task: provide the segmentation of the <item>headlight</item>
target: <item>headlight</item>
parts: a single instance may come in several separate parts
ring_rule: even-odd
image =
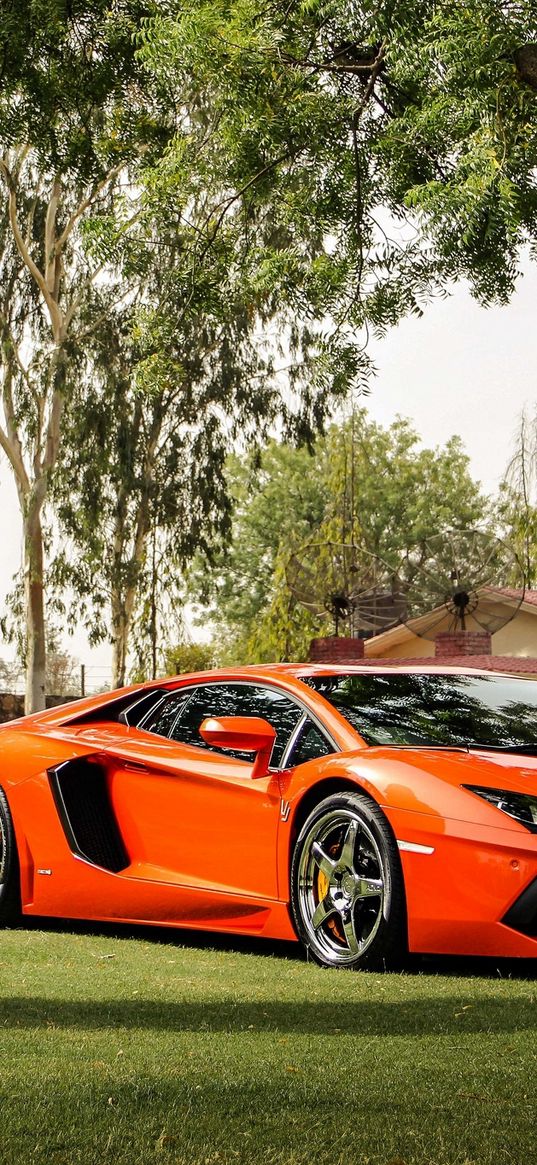
[[[463,785],[464,788],[479,796],[521,824],[532,833],[537,833],[537,797],[528,794],[471,785]]]

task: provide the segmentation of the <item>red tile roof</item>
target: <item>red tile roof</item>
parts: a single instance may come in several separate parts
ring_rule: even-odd
[[[485,587],[487,591],[516,601],[523,599],[524,602],[537,606],[537,590],[533,590],[527,589],[523,591],[519,589],[508,587]]]
[[[523,657],[480,655],[460,656],[407,658],[385,657],[378,658],[366,657],[358,662],[373,666],[418,667],[422,664],[427,667],[431,666],[448,667],[461,667],[467,669],[491,670],[516,674],[537,675],[537,657]]]

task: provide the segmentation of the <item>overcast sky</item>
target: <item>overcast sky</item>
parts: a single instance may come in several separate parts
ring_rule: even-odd
[[[519,281],[517,292],[509,306],[485,309],[479,306],[466,289],[458,288],[451,299],[432,302],[422,318],[405,320],[372,349],[379,371],[367,404],[372,416],[382,424],[389,424],[398,412],[412,419],[426,446],[444,443],[453,434],[460,434],[471,460],[471,471],[487,492],[495,492],[512,452],[517,422],[523,407],[537,402],[537,268],[534,264]]]
[[[523,407],[537,402],[536,354],[537,348],[537,266],[528,267],[509,306],[483,310],[464,288],[458,288],[450,299],[432,302],[421,319],[407,319],[371,348],[378,371],[369,397],[364,401],[373,418],[387,426],[398,413],[411,419],[426,446],[442,445],[452,434],[460,434],[471,460],[471,472],[487,492],[494,492],[512,452],[517,420]],[[0,466],[1,505],[0,510],[0,608],[20,562],[21,540],[16,493],[4,461]],[[83,632],[65,642],[72,654],[96,667],[107,668],[111,652],[108,646],[89,652]]]

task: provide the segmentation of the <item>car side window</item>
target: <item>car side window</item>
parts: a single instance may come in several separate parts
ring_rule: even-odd
[[[156,708],[152,709],[146,717],[140,721],[138,726],[144,730],[163,736],[170,737],[172,733],[175,722],[188,703],[192,695],[192,688],[185,691],[176,691],[160,702]]]
[[[311,719],[306,718],[297,738],[294,743],[286,762],[286,767],[291,768],[311,760],[321,758],[336,751],[333,746]]]
[[[271,688],[243,683],[215,683],[201,685],[191,691],[191,698],[181,709],[166,733],[169,738],[202,748],[210,748],[199,734],[200,725],[206,717],[236,716],[257,716],[267,720],[276,729],[276,738],[271,759],[271,767],[278,767],[290,737],[303,714],[302,709],[284,694]],[[210,746],[212,751],[220,752],[225,756],[248,760],[252,759],[252,754],[236,750],[220,749]]]

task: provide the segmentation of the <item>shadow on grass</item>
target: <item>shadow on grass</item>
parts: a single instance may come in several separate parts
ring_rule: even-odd
[[[287,941],[224,933],[204,931],[187,928],[140,924],[128,924],[48,918],[28,916],[17,929],[36,930],[54,933],[76,934],[126,940],[135,940],[199,950],[220,950],[232,953],[258,954],[270,957],[280,957],[292,960],[305,961],[306,957],[302,947],[298,942]]]
[[[124,924],[34,917],[28,916],[18,929],[105,937],[128,940],[136,940],[204,951],[215,950],[233,953],[276,957],[299,962],[307,962],[307,956],[300,943],[247,936],[141,924]],[[479,977],[494,979],[537,979],[537,959],[517,959],[471,956],[409,955],[403,961],[400,969],[409,975],[441,975],[458,978]]]
[[[94,1030],[122,1028],[166,1032],[185,1032],[268,1033],[337,1035],[341,1034],[402,1036],[415,1034],[510,1033],[519,1030],[534,1030],[537,1026],[537,1010],[531,1001],[484,996],[463,1008],[460,996],[431,1000],[425,994],[423,998],[403,1001],[354,1001],[331,1003],[323,1001],[247,1001],[230,997],[216,1000],[171,1003],[139,998],[135,1000],[118,999],[81,1001],[16,997],[0,998],[0,1026],[28,1029],[55,1028]]]

